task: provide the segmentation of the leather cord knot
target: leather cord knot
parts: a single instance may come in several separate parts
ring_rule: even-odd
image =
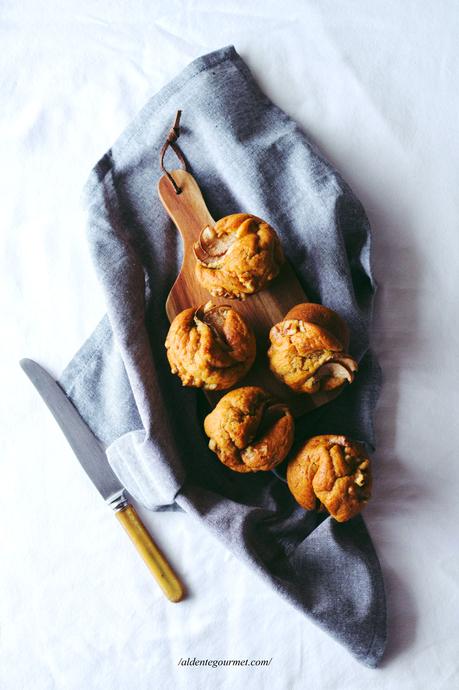
[[[174,188],[176,194],[180,194],[182,191],[175,181],[171,174],[166,168],[164,164],[164,156],[169,146],[172,149],[178,158],[183,169],[187,169],[185,158],[181,150],[176,142],[180,135],[180,126],[181,110],[177,110],[174,122],[168,133],[166,140],[161,149],[160,154],[160,167],[170,181]]]

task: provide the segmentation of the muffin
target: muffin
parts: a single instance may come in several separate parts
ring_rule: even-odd
[[[270,470],[284,460],[292,446],[294,435],[294,421],[291,413],[287,406],[275,400],[268,392],[258,387],[249,386],[236,389],[226,394],[204,421],[204,430],[210,440],[209,447],[218,457],[223,464],[235,471],[243,473]]]
[[[253,215],[240,213],[227,216],[219,220],[214,227],[205,227],[193,248],[196,259],[196,275],[199,283],[213,295],[227,298],[242,299],[263,289],[271,280],[277,276],[284,259],[279,239],[275,231],[268,223]]]
[[[203,388],[209,390],[223,390],[232,386],[244,376],[253,364],[256,353],[256,343],[254,334],[243,318],[232,307],[225,305],[215,306],[210,302],[203,306],[186,309],[176,316],[171,325],[165,343],[168,359],[172,372],[180,377],[183,385]]]
[[[319,510],[325,508],[336,521],[341,522],[346,521],[358,514],[371,497],[371,488],[372,482],[370,461],[360,444],[340,435],[323,435],[310,438],[290,461],[287,468],[287,482],[291,492],[299,504],[307,510]]]
[[[271,328],[269,336],[271,344],[268,353],[270,369],[284,383],[296,392],[311,394],[321,391],[330,391],[341,387],[347,382],[351,384],[358,367],[357,363],[346,351],[349,345],[349,330],[342,318],[334,311],[318,304],[304,303],[296,306],[288,312],[283,321],[276,324]]]

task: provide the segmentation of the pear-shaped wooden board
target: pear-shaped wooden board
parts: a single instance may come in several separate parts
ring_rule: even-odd
[[[191,174],[181,169],[170,172],[181,191],[178,195],[166,174],[158,182],[158,192],[162,203],[182,236],[184,252],[182,267],[166,301],[166,311],[170,322],[182,311],[192,306],[198,306],[211,300],[215,304],[229,304],[236,309],[253,329],[257,342],[257,355],[255,363],[247,375],[236,384],[234,388],[246,385],[259,385],[289,405],[293,414],[297,417],[314,408],[322,405],[336,397],[337,391],[309,395],[295,393],[275,377],[270,370],[266,353],[269,346],[269,333],[271,326],[282,320],[286,313],[297,304],[309,301],[289,262],[285,262],[278,277],[264,290],[241,301],[211,296],[198,282],[195,276],[195,257],[193,251],[193,246],[203,228],[207,225],[213,226],[215,222],[208,211],[198,184]],[[210,403],[214,406],[226,391],[204,391]]]

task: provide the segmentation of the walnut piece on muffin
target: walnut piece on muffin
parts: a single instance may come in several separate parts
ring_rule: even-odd
[[[216,453],[222,463],[233,470],[241,473],[271,470],[285,459],[292,445],[294,436],[294,419],[288,407],[274,399],[271,394],[259,387],[247,386],[230,391],[218,403],[212,412],[204,420],[204,431],[210,439],[209,448]]]
[[[346,382],[352,383],[358,364],[346,351],[349,345],[349,330],[342,318],[332,310],[319,304],[305,303],[296,306],[288,312],[283,321],[276,324],[271,328],[269,336],[271,345],[268,351],[269,364],[272,371],[279,379],[296,392],[311,394],[321,391],[329,391],[342,387]]]
[[[290,461],[287,468],[287,482],[291,492],[299,504],[307,510],[319,510],[323,507],[339,522],[344,522],[358,514],[371,497],[372,478],[370,461],[361,445],[341,435],[322,435],[311,438],[295,455]]]
[[[231,387],[244,376],[253,364],[256,353],[256,342],[254,334],[243,318],[232,307],[225,305],[215,306],[210,302],[200,308],[192,307],[183,311],[176,316],[171,325],[165,343],[166,350],[172,373],[179,375],[184,386],[200,387],[210,390],[221,390]]]
[[[284,259],[279,239],[274,229],[266,222],[251,214],[236,213],[222,218],[212,227],[204,228],[194,246],[196,261],[196,275],[199,283],[213,295],[227,298],[242,299],[261,290],[273,279],[277,276]]]

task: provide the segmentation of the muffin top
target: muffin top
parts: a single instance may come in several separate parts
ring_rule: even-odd
[[[284,460],[290,450],[294,435],[294,421],[291,413],[286,405],[277,401],[264,389],[253,386],[247,386],[230,391],[222,398],[214,409],[205,419],[204,430],[210,439],[209,448],[215,452],[223,464],[238,472],[250,472],[270,470]]]
[[[371,488],[372,482],[370,461],[361,445],[341,435],[323,435],[310,438],[290,461],[287,468],[287,483],[297,502],[307,510],[319,510],[322,506],[339,522],[344,522],[358,514],[371,497]]]
[[[284,260],[282,249],[276,232],[268,223],[253,215],[240,213],[227,216],[219,220],[214,227],[205,227],[194,247],[196,262],[196,275],[198,280],[212,295],[229,298],[242,299],[261,290],[277,275]]]
[[[314,393],[331,390],[341,387],[344,383],[353,381],[358,364],[345,350],[349,343],[349,332],[346,324],[336,312],[321,305],[309,303],[305,303],[296,306],[288,312],[284,320],[274,325],[269,334],[271,345],[268,351],[270,368],[276,376],[292,389],[300,393]]]
[[[203,306],[186,309],[176,316],[170,327],[165,343],[171,371],[179,376],[185,386],[201,387],[210,390],[221,390],[231,387],[244,376],[253,364],[256,353],[256,343],[254,334],[243,318],[232,307],[225,305],[215,306],[210,302]]]

